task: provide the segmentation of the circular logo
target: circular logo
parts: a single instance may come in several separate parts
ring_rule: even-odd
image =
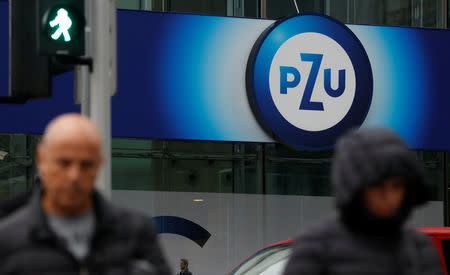
[[[329,17],[314,15],[300,15],[277,22],[262,34],[253,49],[247,67],[247,90],[252,107],[263,126],[278,140],[300,149],[324,149],[332,147],[338,136],[348,129],[362,125],[370,106],[373,86],[370,62],[362,45],[355,35],[344,25]]]

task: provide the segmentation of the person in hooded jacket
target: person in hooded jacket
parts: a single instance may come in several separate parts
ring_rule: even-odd
[[[284,271],[284,275],[312,275],[316,274],[351,275],[377,274],[390,275],[433,275],[442,274],[439,259],[436,251],[428,237],[404,225],[413,208],[426,202],[429,195],[429,190],[426,184],[423,169],[414,155],[394,132],[384,129],[361,129],[351,131],[338,140],[332,166],[332,182],[336,198],[337,213],[326,219],[305,229],[296,240],[292,254]]]

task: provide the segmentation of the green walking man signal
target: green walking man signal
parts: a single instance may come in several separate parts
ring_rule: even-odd
[[[75,57],[84,55],[85,51],[85,27],[84,4],[84,0],[38,0],[38,14],[37,19],[41,22],[38,22],[39,29],[38,42],[38,51],[40,55],[55,56],[73,56]]]
[[[62,33],[65,42],[69,42],[71,41],[71,37],[69,31],[70,28],[72,24],[72,20],[70,18],[66,9],[62,8],[60,8],[57,13],[57,15],[55,19],[49,22],[50,27],[55,28],[53,27],[58,27],[56,31],[51,35],[51,39],[58,40]]]

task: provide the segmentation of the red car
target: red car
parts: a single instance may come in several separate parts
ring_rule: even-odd
[[[296,240],[287,240],[285,241],[276,243],[268,246],[256,252],[250,256],[244,261],[232,270],[228,275],[281,275],[289,258],[292,251],[293,243]],[[439,254],[443,274],[447,275],[447,267],[450,266],[450,227],[420,227],[416,229],[429,235]]]

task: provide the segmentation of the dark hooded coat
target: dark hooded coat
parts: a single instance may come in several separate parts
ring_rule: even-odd
[[[336,197],[337,214],[304,230],[296,241],[293,251],[285,270],[284,275],[313,275],[317,274],[348,275],[380,274],[387,275],[433,275],[442,274],[437,253],[428,237],[412,229],[406,228],[404,223],[412,209],[428,200],[428,188],[425,182],[422,168],[414,155],[397,135],[389,130],[377,129],[353,130],[340,139],[336,147],[332,170],[332,181]],[[364,188],[380,183],[385,179],[396,176],[402,176],[407,178],[406,193],[403,205],[393,218],[380,218],[370,214],[360,205],[360,194]]]

